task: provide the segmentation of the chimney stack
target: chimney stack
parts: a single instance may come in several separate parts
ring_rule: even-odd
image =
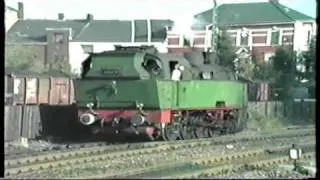
[[[270,3],[279,4],[279,0],[269,0]]]
[[[87,21],[90,21],[90,23],[93,19],[93,15],[89,13],[87,15]]]
[[[23,20],[24,18],[24,7],[22,2],[18,2],[18,18],[19,20]]]
[[[58,20],[64,20],[64,14],[62,13],[58,13]]]

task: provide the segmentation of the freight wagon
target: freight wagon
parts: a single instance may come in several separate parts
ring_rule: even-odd
[[[64,74],[51,72],[47,74],[41,74],[25,72],[17,71],[10,69],[6,69],[5,74],[5,105],[37,105],[41,104],[60,105],[68,105],[74,103],[74,89],[73,82],[72,78]]]

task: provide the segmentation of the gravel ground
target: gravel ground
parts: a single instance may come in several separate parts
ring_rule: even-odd
[[[28,140],[27,146],[25,146],[20,142],[22,141],[17,141],[5,142],[5,155],[24,154],[33,153],[35,152],[53,150],[58,150],[70,146],[75,145],[79,144],[77,143],[71,143],[73,144],[67,143],[56,143],[52,142],[49,137],[49,139],[45,140]],[[261,134],[262,133],[258,130],[254,129],[247,129],[247,130],[239,132],[233,135],[235,136],[250,137]],[[91,141],[92,143],[95,142],[103,142],[99,140],[100,141]]]
[[[172,163],[189,159],[194,159],[206,157],[218,156],[245,150],[248,149],[252,149],[245,143],[233,143],[231,147],[227,146],[215,146],[211,148],[207,146],[203,147],[190,148],[184,149],[180,149],[176,151],[168,152],[162,152],[158,154],[154,155],[144,154],[146,155],[138,155],[127,158],[119,158],[105,162],[92,162],[85,164],[74,165],[71,167],[66,167],[62,169],[56,168],[49,171],[40,171],[30,174],[29,173],[27,177],[43,177],[41,178],[52,177],[60,178],[69,177],[81,177],[104,173],[108,174],[113,173],[119,173],[125,169],[146,168],[152,166],[156,166],[160,164],[167,163]],[[271,141],[263,144],[267,147],[272,143],[272,147],[276,146],[280,146],[287,145],[282,142],[278,142]],[[297,138],[296,143],[306,143],[309,139],[302,138]],[[183,170],[187,168],[182,168],[174,170],[177,172],[185,171]],[[24,174],[23,177],[26,177]]]
[[[15,154],[32,154],[43,151],[55,150],[59,150],[69,146],[76,145],[77,143],[70,144],[66,143],[54,143],[49,141],[51,140],[28,140],[27,146],[25,146],[20,142],[22,141],[17,141],[5,142],[5,155],[8,156],[15,156]],[[235,134],[235,136],[253,136],[258,134],[261,132],[254,130],[246,130],[248,131],[243,131]],[[97,142],[102,142],[100,141],[96,141]],[[96,142],[94,141],[92,141],[92,142]]]
[[[315,177],[315,171],[314,173],[310,171],[309,170],[309,174],[306,174],[291,170],[293,169],[293,165],[282,165],[270,168],[252,170],[250,171],[244,171],[233,173],[228,174],[223,176],[217,176],[208,178],[211,179],[246,179],[250,178],[257,179],[270,179],[287,178],[294,179],[311,178]],[[315,158],[313,161],[315,162]]]
[[[189,158],[198,158],[212,156],[213,154],[218,155],[223,155],[232,152],[236,152],[241,150],[250,149],[245,143],[233,143],[231,148],[227,147],[216,146],[211,148],[205,147],[196,147],[199,149],[192,148],[176,151],[174,153],[164,152],[152,156],[148,155],[139,155],[128,158],[120,158],[106,162],[96,162],[72,166],[73,167],[66,167],[63,169],[56,169],[50,172],[39,172],[29,173],[30,177],[36,177],[49,178],[53,177],[57,178],[70,177],[81,177],[87,175],[116,172],[120,172],[127,168],[138,167],[147,167],[170,161],[175,162]],[[14,156],[15,153],[34,154],[35,152],[51,150],[58,150],[69,145],[70,144],[56,143],[51,143],[47,141],[39,140],[28,140],[28,147],[22,146],[20,141],[8,142],[5,143],[5,154],[9,154],[9,156]],[[258,175],[265,173],[264,177],[269,177],[269,173],[277,175],[277,170],[267,172],[260,170],[240,172],[235,175],[230,174],[231,179],[233,177],[237,178],[246,177],[252,178],[257,177],[262,177]],[[237,133],[233,136],[251,137],[262,133],[259,131],[251,129]],[[280,143],[275,144],[271,141],[264,144],[268,145],[277,146],[285,145],[286,144]],[[296,143],[305,142],[305,139],[297,139]],[[21,178],[28,178],[25,176],[21,176]],[[290,173],[295,175],[295,172]]]

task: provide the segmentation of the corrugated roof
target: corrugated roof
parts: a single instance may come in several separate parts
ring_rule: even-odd
[[[282,23],[293,22],[297,20],[313,20],[313,18],[292,9],[278,3],[266,2],[261,3],[252,3],[230,4],[223,4],[217,7],[218,24],[221,26],[240,25],[263,24]],[[211,24],[212,20],[212,9],[203,12],[199,14],[195,15],[196,22],[193,26],[193,29],[204,29],[205,25]]]

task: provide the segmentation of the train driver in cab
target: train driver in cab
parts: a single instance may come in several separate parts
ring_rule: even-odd
[[[184,71],[184,66],[177,64],[176,63],[175,68],[172,73],[171,80],[176,81],[180,81],[182,76],[182,72]]]

